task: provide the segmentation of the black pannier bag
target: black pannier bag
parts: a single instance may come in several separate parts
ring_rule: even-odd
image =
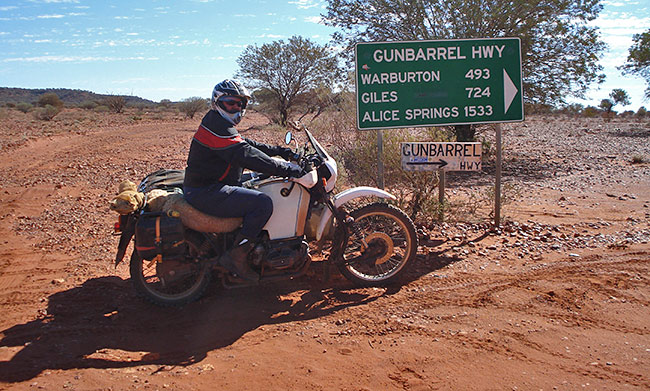
[[[184,256],[186,247],[186,243],[184,239],[184,226],[179,218],[169,216],[163,213],[144,213],[138,217],[135,229],[135,247],[138,254],[143,260],[154,260],[158,262],[169,260],[182,260]]]
[[[160,189],[168,191],[172,191],[175,189],[182,189],[183,185],[185,170],[161,169],[146,176],[141,182],[138,187],[138,191],[145,193],[147,193],[154,189]]]

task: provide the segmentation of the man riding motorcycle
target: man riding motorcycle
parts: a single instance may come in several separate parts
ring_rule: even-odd
[[[220,262],[226,269],[244,279],[254,281],[259,280],[259,274],[248,265],[246,258],[273,212],[273,205],[270,197],[258,191],[241,187],[242,172],[245,168],[270,175],[299,178],[304,174],[299,167],[288,162],[272,159],[271,156],[280,156],[288,161],[296,157],[292,149],[264,144],[241,136],[235,127],[241,121],[251,95],[242,84],[235,80],[226,79],[214,87],[211,99],[211,109],[204,117],[192,140],[188,156],[184,182],[184,196],[187,202],[204,213],[220,217],[243,217],[243,224],[232,248],[223,255]]]

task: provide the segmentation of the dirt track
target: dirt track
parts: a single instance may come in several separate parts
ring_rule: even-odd
[[[0,151],[0,341],[0,389],[20,390],[45,389],[112,390],[132,389],[423,390],[573,390],[578,389],[621,390],[650,389],[650,314],[649,261],[650,166],[630,164],[630,150],[650,156],[649,128],[639,123],[565,122],[554,127],[543,119],[505,126],[506,180],[521,186],[522,198],[508,206],[507,221],[500,232],[491,232],[488,224],[448,224],[424,231],[418,258],[402,288],[353,289],[341,276],[324,285],[317,268],[296,282],[226,291],[214,284],[204,299],[180,309],[159,309],[138,299],[129,283],[127,266],[111,267],[117,240],[110,233],[115,216],[106,206],[121,179],[135,180],[158,168],[182,168],[196,121],[156,121],[59,134],[15,144]]]

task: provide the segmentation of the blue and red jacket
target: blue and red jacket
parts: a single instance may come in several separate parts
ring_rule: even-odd
[[[243,169],[247,168],[253,171],[273,175],[291,177],[300,176],[301,172],[288,164],[271,158],[270,156],[290,156],[291,149],[259,143],[241,136],[235,128],[216,111],[210,110],[203,118],[199,127],[192,140],[188,156],[184,182],[185,187],[203,187],[218,183],[229,185],[239,185]]]

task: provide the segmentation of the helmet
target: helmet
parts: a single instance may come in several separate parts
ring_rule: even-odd
[[[226,79],[215,86],[212,93],[211,102],[211,109],[219,112],[222,117],[234,125],[237,125],[241,120],[245,113],[245,111],[248,101],[251,97],[247,89],[239,82],[235,80]],[[231,110],[233,109],[228,110],[221,100],[226,97],[239,97],[242,101],[241,109]]]

